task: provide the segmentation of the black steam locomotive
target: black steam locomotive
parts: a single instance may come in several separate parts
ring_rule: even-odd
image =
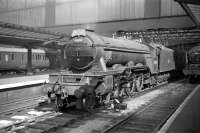
[[[200,74],[200,46],[196,46],[192,48],[191,48],[188,53],[187,56],[187,64],[185,68],[183,69],[183,73],[187,76],[189,77],[189,81],[192,83],[196,81],[198,78],[199,80]]]
[[[49,89],[48,96],[51,98],[55,97],[58,108],[68,107],[75,104],[79,108],[83,108],[90,109],[94,107],[97,103],[102,104],[107,104],[114,99],[117,98],[123,97],[124,95],[131,96],[133,93],[138,92],[147,87],[155,86],[159,83],[167,81],[171,71],[175,70],[175,64],[173,54],[173,50],[157,44],[143,44],[139,42],[135,41],[120,39],[115,39],[101,36],[93,32],[79,29],[73,31],[70,42],[65,47],[66,58],[65,60],[68,64],[68,69],[66,72],[62,72],[50,74],[49,80],[49,84],[51,84],[51,89]]]

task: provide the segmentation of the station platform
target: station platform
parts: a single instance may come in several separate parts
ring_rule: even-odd
[[[0,80],[0,91],[7,90],[5,89],[12,88],[25,86],[32,85],[41,84],[47,82],[48,82],[48,74],[43,74],[41,75],[24,76],[18,77],[2,78]]]
[[[198,85],[188,96],[175,112],[168,120],[164,125],[159,132],[160,133],[200,133],[200,85]]]

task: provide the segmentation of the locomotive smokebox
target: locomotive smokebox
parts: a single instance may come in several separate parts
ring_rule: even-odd
[[[96,59],[98,50],[97,52],[97,50],[95,46],[94,48],[93,44],[92,40],[88,37],[82,37],[78,36],[80,37],[74,37],[71,44],[70,44],[65,48],[66,54],[68,60],[68,64],[70,64],[70,69],[74,71],[78,71],[80,72],[85,71],[92,67],[92,66]]]

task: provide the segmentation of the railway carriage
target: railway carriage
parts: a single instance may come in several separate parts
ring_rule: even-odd
[[[1,72],[9,71],[13,70],[14,71],[22,70],[26,70],[27,62],[27,49],[23,48],[16,48],[0,47],[0,68]],[[49,59],[48,59],[45,51],[43,50],[37,49],[33,49],[32,52],[32,63],[33,69],[48,68],[49,66]]]
[[[162,82],[167,81],[171,71],[175,70],[175,65],[173,55],[173,50],[170,49],[157,44],[143,44],[139,42],[133,40],[115,39],[102,36],[90,31],[82,30],[74,30],[71,36],[71,41],[65,46],[66,60],[65,60],[68,64],[69,70],[65,72],[55,73],[49,75],[49,82],[52,86],[47,95],[51,98],[55,97],[57,105],[60,108],[67,107],[74,104],[79,108],[83,108],[90,109],[94,107],[97,103],[103,104],[107,104],[115,99],[121,98],[125,95],[131,96],[135,92],[140,91],[146,87],[150,87]]]

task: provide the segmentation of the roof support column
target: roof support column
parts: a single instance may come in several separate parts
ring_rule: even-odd
[[[32,75],[33,71],[32,70],[32,48],[30,47],[26,48],[28,49],[27,58],[27,73],[28,75]]]
[[[61,52],[60,55],[61,53],[60,58],[60,68],[62,71],[65,67],[65,49],[63,48],[61,48]]]

